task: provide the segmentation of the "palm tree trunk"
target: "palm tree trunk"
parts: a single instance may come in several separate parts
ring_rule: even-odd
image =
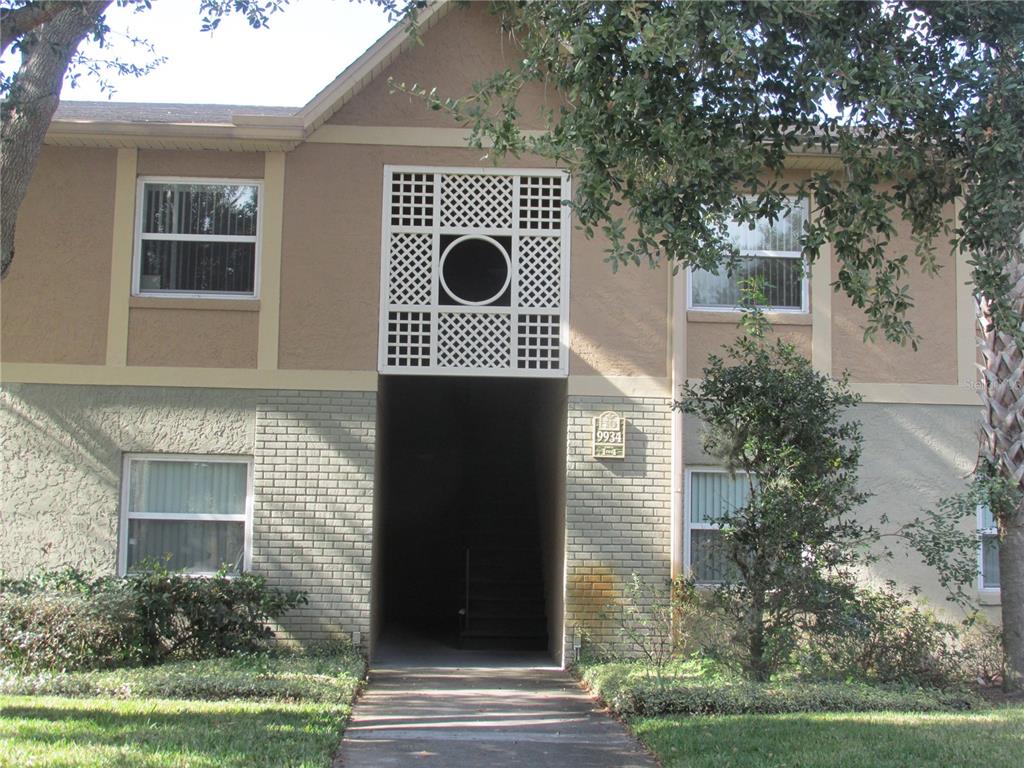
[[[1022,328],[999,330],[993,315],[991,301],[983,296],[977,302],[980,335],[979,346],[982,358],[981,398],[983,403],[981,430],[981,458],[988,462],[1000,476],[1018,485],[1024,493],[1024,354],[1018,340]],[[1005,687],[1016,689],[1024,685],[1024,499],[1012,508],[992,510],[998,522],[1000,537],[999,554],[1003,639],[1008,665]],[[1018,325],[1024,314],[1024,258],[1019,247],[1006,269],[1011,287],[1009,296]]]

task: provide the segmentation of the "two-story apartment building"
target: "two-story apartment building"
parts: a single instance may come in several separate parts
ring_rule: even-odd
[[[2,286],[2,570],[12,573],[67,564],[121,573],[152,557],[199,574],[227,565],[263,573],[276,585],[307,590],[310,605],[287,616],[283,631],[299,640],[349,634],[365,647],[398,630],[430,632],[462,642],[548,648],[557,659],[584,631],[597,641],[615,641],[615,625],[601,613],[634,571],[652,581],[688,571],[711,583],[721,574],[714,550],[716,510],[739,500],[740,487],[700,451],[700,426],[670,408],[682,381],[699,377],[708,356],[737,335],[735,279],[662,267],[609,270],[602,243],[577,231],[562,200],[571,197],[571,177],[535,157],[493,159],[465,146],[465,130],[389,86],[389,80],[435,84],[443,94],[463,95],[474,81],[515,61],[514,48],[484,9],[438,4],[422,14],[422,46],[395,28],[301,109],[65,102],[58,112],[18,222],[15,264]],[[851,374],[866,438],[861,481],[874,495],[862,510],[866,519],[907,519],[959,488],[976,455],[975,343],[966,258],[946,259],[937,278],[915,277],[913,321],[922,337],[919,352],[863,340],[860,311],[830,289],[835,265],[824,259],[802,277],[796,235],[800,211],[775,225],[735,232],[749,267],[771,275],[774,331],[793,341],[822,372]],[[919,587],[936,606],[944,600],[934,577],[911,558],[880,564],[876,576]],[[998,565],[989,546],[980,553],[979,597],[998,606]],[[538,130],[547,94],[540,88],[523,97],[523,127]],[[829,166],[827,157],[793,156],[792,175]]]

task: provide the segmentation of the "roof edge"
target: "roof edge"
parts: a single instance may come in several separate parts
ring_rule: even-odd
[[[412,42],[407,27],[407,20],[403,18],[378,40],[296,113],[308,134],[324,123],[329,117],[367,85],[377,74]],[[451,0],[429,0],[427,7],[417,13],[417,26],[420,32],[427,30],[448,13],[451,7]]]

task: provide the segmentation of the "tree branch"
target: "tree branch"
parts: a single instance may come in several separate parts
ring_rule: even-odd
[[[61,85],[71,59],[83,39],[90,33],[113,0],[100,0],[96,2],[52,3],[59,8],[56,14],[38,27],[37,41],[26,50],[5,101],[0,108],[0,178],[4,179],[0,192],[0,279],[6,276],[13,259],[17,213],[24,198],[52,117],[58,105]]]
[[[33,2],[23,6],[5,11],[0,17],[0,54],[4,51],[14,42],[26,33],[38,27],[56,16],[62,9],[62,3],[45,1]]]

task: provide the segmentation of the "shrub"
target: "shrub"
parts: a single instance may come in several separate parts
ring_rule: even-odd
[[[232,576],[223,573],[207,578],[196,578],[157,568],[127,577],[129,589],[135,594],[143,631],[144,655],[148,660],[159,661],[166,657],[200,658],[261,650],[274,635],[267,623],[295,607],[308,602],[304,593],[269,588],[263,576],[248,573]]]
[[[900,687],[852,683],[785,681],[762,683],[700,672],[657,678],[645,664],[619,664],[594,665],[583,670],[583,680],[609,707],[622,716],[650,716],[668,714],[735,714],[807,712],[840,712],[892,710],[921,712],[966,710],[981,706],[981,701],[971,693],[958,690],[944,691],[906,686]]]
[[[890,588],[884,589],[860,589],[856,598],[831,625],[807,636],[798,653],[799,668],[807,676],[830,679],[856,679],[875,682],[904,682],[924,686],[945,688],[961,685],[969,679],[958,627],[940,620],[931,612],[917,606]]]
[[[964,634],[962,640],[963,664],[966,676],[971,680],[981,685],[990,686],[1001,684],[1005,678],[1006,666],[1006,659],[1001,628],[980,616]]]
[[[22,670],[74,670],[159,662],[169,658],[200,658],[256,651],[266,647],[273,634],[267,623],[307,600],[304,593],[268,587],[264,577],[252,574],[232,576],[222,573],[205,579],[155,568],[123,578],[97,577],[71,569],[35,574],[25,579],[0,581],[0,664]]]
[[[606,609],[605,615],[615,619],[623,646],[631,656],[644,659],[658,674],[675,659],[699,656],[733,662],[741,653],[734,640],[736,629],[729,616],[715,610],[710,592],[695,585],[692,579],[677,578],[665,581],[663,587],[653,587],[634,572],[621,598]],[[600,658],[611,660],[613,654],[591,654],[594,661]]]
[[[133,594],[119,589],[102,589],[92,593],[80,591],[61,592],[55,590],[24,594],[12,591],[0,593],[0,664],[23,670],[44,669],[63,670],[88,668],[93,669],[136,663],[143,657],[140,646],[141,632]]]

